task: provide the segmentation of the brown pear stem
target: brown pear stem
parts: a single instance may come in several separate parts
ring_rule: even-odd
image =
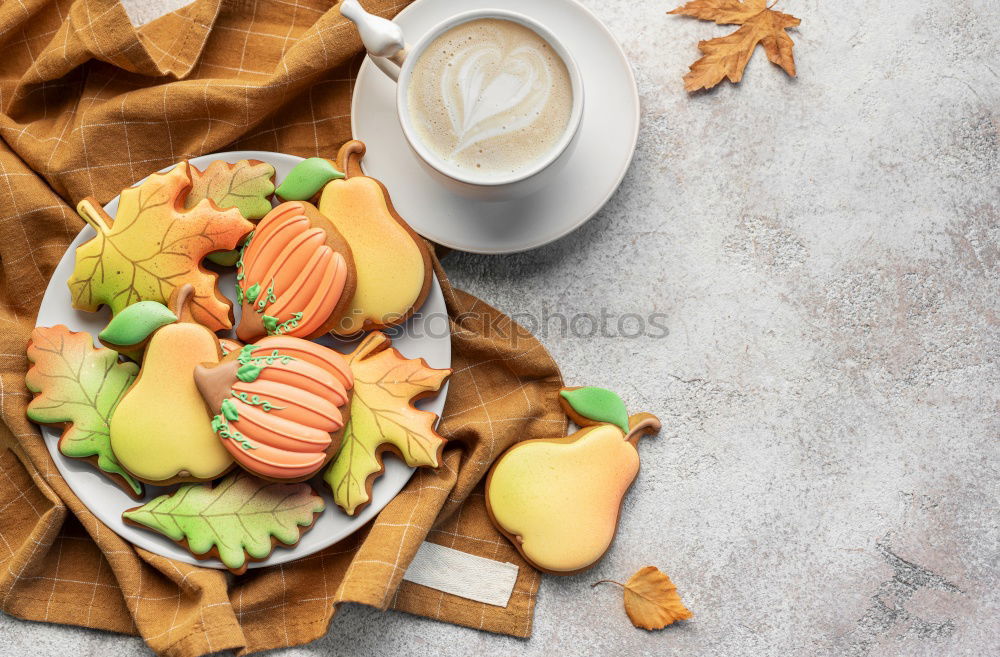
[[[336,167],[344,173],[345,178],[364,175],[360,164],[363,156],[366,150],[365,144],[358,140],[350,140],[343,145],[338,153]]]
[[[658,418],[651,414],[647,413],[639,413],[629,417],[629,431],[624,439],[634,445],[638,443],[639,439],[647,435],[653,435],[659,432],[662,426]]]
[[[171,310],[178,319],[181,319],[182,313],[193,298],[194,288],[192,284],[185,284],[178,289],[173,301]]]
[[[77,211],[80,217],[100,233],[105,234],[109,233],[113,219],[93,199],[88,197],[80,201],[77,206]]]

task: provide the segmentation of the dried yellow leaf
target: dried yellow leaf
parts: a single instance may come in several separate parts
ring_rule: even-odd
[[[640,569],[624,584],[610,580],[603,580],[596,582],[592,586],[602,583],[612,583],[621,586],[624,592],[624,604],[626,612],[633,624],[637,627],[649,630],[661,629],[677,621],[690,619],[693,615],[684,605],[674,585],[668,576],[653,566],[647,566]]]

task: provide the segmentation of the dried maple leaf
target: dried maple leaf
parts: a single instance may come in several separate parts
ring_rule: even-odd
[[[766,0],[693,0],[667,13],[688,16],[721,24],[742,25],[738,30],[726,36],[699,42],[698,47],[704,55],[690,66],[690,71],[684,76],[685,88],[689,92],[713,87],[725,78],[734,83],[740,82],[744,70],[758,43],[763,46],[769,60],[782,68],[790,76],[795,77],[796,73],[792,50],[793,42],[785,30],[800,24],[800,19],[771,9],[766,4]]]
[[[77,206],[81,216],[96,229],[98,235],[77,248],[74,271],[68,281],[73,307],[94,312],[104,303],[115,313],[138,301],[149,300],[167,304],[172,292],[184,284],[191,283],[196,291],[190,307],[193,319],[214,331],[232,327],[231,304],[216,288],[217,275],[200,267],[201,260],[211,252],[231,249],[254,227],[235,208],[220,210],[208,200],[203,200],[190,209],[184,209],[184,202],[192,184],[188,163],[182,162],[165,174],[154,174],[138,186],[123,190],[114,220],[90,198],[83,201]]]
[[[270,200],[275,188],[274,184],[275,170],[270,164],[257,160],[241,160],[233,164],[220,160],[215,160],[203,171],[191,166],[192,188],[185,201],[185,208],[190,209],[205,198],[210,199],[220,208],[236,207],[245,218],[258,221],[272,209]]]
[[[634,626],[648,630],[661,629],[678,620],[689,620],[693,615],[683,604],[670,578],[653,566],[645,566],[638,571],[624,584],[611,580],[603,580],[593,583],[592,587],[602,583],[612,583],[622,587],[624,591],[624,604],[626,612]]]
[[[71,332],[67,327],[60,325],[51,328],[39,327],[34,329],[28,345],[27,356],[32,365],[25,378],[27,388],[36,395],[27,407],[27,417],[36,423],[66,426],[58,444],[60,452],[66,457],[89,460],[134,497],[141,497],[144,487],[123,469],[111,449],[109,425],[111,416],[124,392],[131,386],[139,367],[133,363],[120,363],[117,353],[109,349],[95,348],[92,337],[84,332]]]
[[[384,333],[376,332],[369,335],[348,358],[354,381],[349,422],[345,428],[341,447],[333,462],[324,473],[324,478],[332,489],[335,502],[349,515],[353,515],[370,501],[372,482],[384,470],[381,453],[388,450],[396,453],[412,467],[423,466],[438,467],[445,440],[434,431],[437,414],[416,409],[411,402],[440,389],[452,370],[430,368],[423,359],[408,359],[392,348],[390,339]]]

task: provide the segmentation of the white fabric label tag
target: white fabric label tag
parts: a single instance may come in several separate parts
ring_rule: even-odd
[[[477,556],[425,541],[421,544],[415,557],[404,575],[405,580],[468,599],[495,606],[506,607],[512,594],[519,569],[517,565],[507,562],[501,562]]]

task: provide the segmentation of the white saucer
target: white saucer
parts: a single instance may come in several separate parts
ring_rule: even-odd
[[[137,502],[88,463],[63,456],[57,448],[61,430],[43,425],[41,431],[58,470],[72,490],[95,516],[121,537],[137,546],[165,557],[212,568],[225,568],[217,559],[198,560],[191,553],[160,534],[125,524],[121,517],[122,511],[148,501],[172,489],[148,486],[142,502]],[[415,470],[401,460],[386,453],[384,473],[373,483],[370,504],[353,517],[347,515],[333,502],[329,487],[317,474],[312,485],[324,498],[327,508],[293,548],[277,547],[266,560],[248,563],[250,568],[264,567],[293,561],[310,555],[345,538],[360,529],[380,512],[406,485]],[[451,345],[444,297],[435,274],[429,295],[423,306],[402,326],[389,330],[395,348],[408,358],[422,357],[434,368],[449,368],[451,363]],[[95,313],[73,309],[67,281],[74,267],[76,247],[95,236],[94,228],[85,226],[67,250],[53,273],[40,306],[36,326],[46,327],[63,324],[73,331],[85,331],[96,337],[111,318],[107,307]],[[279,183],[302,158],[291,155],[259,151],[234,151],[191,158],[190,163],[203,169],[216,159],[234,163],[243,159],[259,159],[274,166]],[[447,394],[447,382],[438,395],[417,401],[417,407],[441,415]],[[235,273],[231,270],[219,277],[218,288],[230,299],[234,298]],[[324,337],[317,341],[342,351],[349,351],[353,345]],[[104,207],[112,217],[116,214],[119,200],[118,196]],[[233,308],[238,320],[241,306]]]
[[[462,251],[496,254],[528,250],[552,242],[575,230],[600,210],[622,181],[635,149],[639,125],[639,98],[632,70],[617,41],[592,13],[574,0],[504,0],[502,8],[527,15],[551,29],[573,55],[584,79],[585,103],[580,136],[572,156],[550,186],[522,199],[499,202],[482,202],[455,195],[434,181],[422,168],[404,139],[395,110],[395,85],[366,58],[357,76],[352,103],[352,133],[368,146],[363,165],[366,173],[382,181],[390,191],[395,208],[417,232],[438,243]],[[499,6],[496,0],[417,0],[394,18],[412,44],[441,20],[462,11]]]

